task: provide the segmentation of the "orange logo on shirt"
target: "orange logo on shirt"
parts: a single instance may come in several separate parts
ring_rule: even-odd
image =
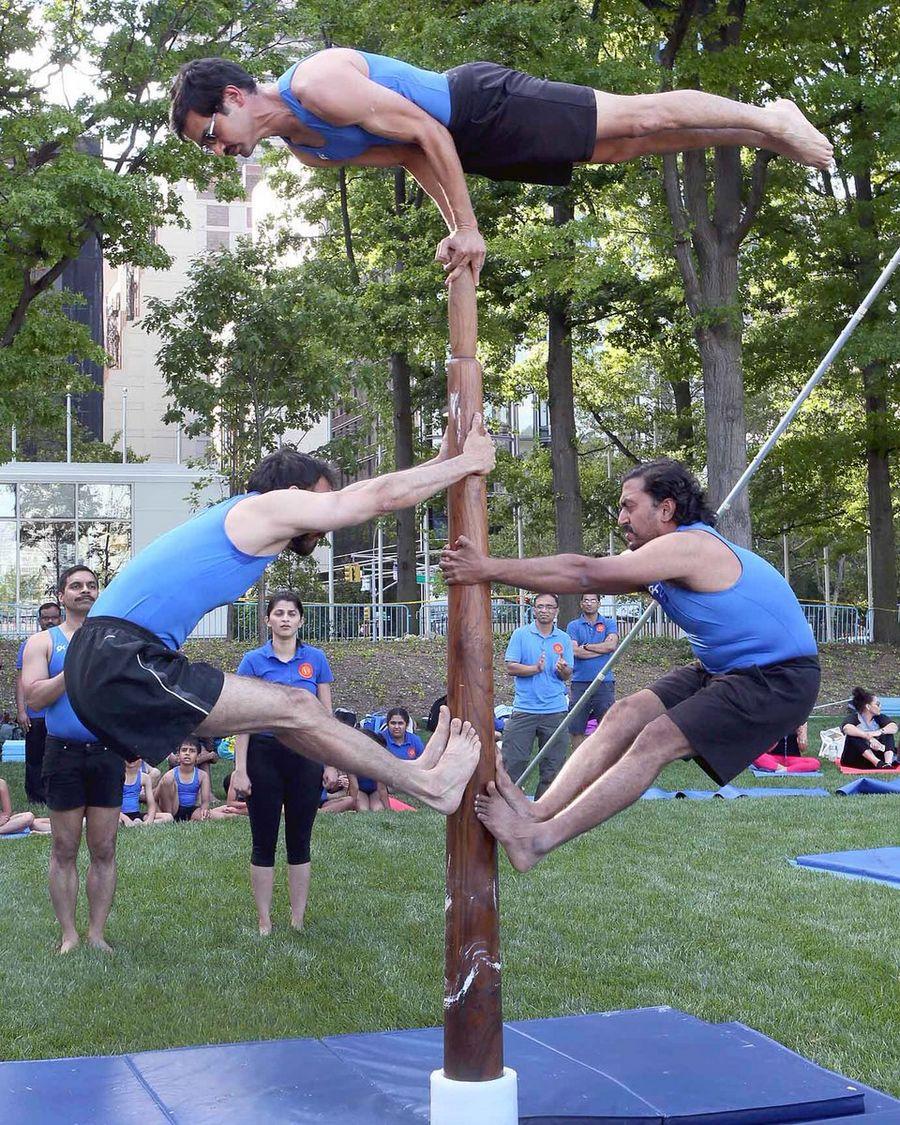
[[[299,665],[298,670],[300,676],[304,678],[313,678],[314,670],[312,666],[309,662],[304,662]]]
[[[413,745],[407,748],[407,754],[408,758],[413,759],[416,757],[416,749]]]
[[[558,655],[562,655],[564,650],[562,644],[557,642],[553,646],[553,651]]]
[[[605,631],[605,626],[602,622],[598,622],[595,626],[595,632],[601,633]]]

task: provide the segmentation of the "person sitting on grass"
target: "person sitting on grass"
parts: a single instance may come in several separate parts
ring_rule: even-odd
[[[159,784],[156,795],[161,810],[171,814],[175,821],[206,821],[210,815],[211,788],[208,775],[197,767],[197,760],[200,750],[199,738],[187,735],[182,741],[178,752],[179,764],[164,775]]]
[[[877,695],[860,687],[854,687],[851,702],[841,726],[845,741],[840,765],[855,769],[894,769],[897,765],[895,739],[898,729],[897,723],[881,713],[881,704]]]
[[[51,830],[49,817],[35,817],[31,810],[20,813],[13,813],[10,792],[6,781],[0,777],[0,835],[11,835],[22,832],[27,829],[35,833],[48,834]]]
[[[148,826],[170,822],[174,819],[171,814],[159,811],[156,804],[150,773],[140,758],[126,762],[122,804],[119,820],[120,827]],[[141,809],[142,800],[146,805],[146,810]]]
[[[222,790],[225,797],[225,803],[210,810],[210,819],[229,819],[236,816],[248,816],[248,807],[245,794],[234,785],[234,771],[229,771],[223,779]]]
[[[356,811],[358,794],[358,783],[355,776],[340,772],[331,767],[326,767],[323,777],[323,783],[319,809],[319,813],[338,813],[348,811]]]
[[[409,730],[410,724],[410,715],[404,707],[394,707],[387,711],[385,729],[381,732],[381,736],[388,750],[398,758],[414,760],[418,758],[424,750],[424,745],[419,737],[413,732]]]

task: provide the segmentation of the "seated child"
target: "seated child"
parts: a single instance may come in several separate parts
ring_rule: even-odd
[[[338,772],[334,767],[326,767],[323,776],[323,785],[319,809],[319,813],[336,813],[355,810],[357,806],[358,786],[356,776]]]
[[[146,826],[170,822],[174,819],[171,814],[157,809],[149,768],[139,758],[127,762],[123,787],[123,798],[119,821],[120,827]],[[141,808],[142,799],[146,804],[146,813]]]
[[[209,775],[197,767],[197,758],[200,751],[200,742],[195,736],[189,735],[182,742],[178,751],[178,765],[163,775],[155,792],[161,810],[171,814],[175,822],[209,820],[211,792]]]
[[[28,829],[32,832],[46,834],[51,831],[49,818],[37,817],[30,811],[19,813],[13,813],[11,799],[7,782],[0,777],[0,835],[12,835]]]
[[[238,816],[248,816],[248,809],[244,793],[235,788],[232,780],[234,771],[229,771],[223,780],[222,786],[225,797],[226,803],[210,810],[209,819],[223,819]]]

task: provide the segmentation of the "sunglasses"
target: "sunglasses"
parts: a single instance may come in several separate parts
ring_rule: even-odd
[[[201,148],[211,148],[217,142],[217,138],[215,134],[215,121],[217,114],[213,113],[210,119],[209,125],[201,135],[198,142]]]

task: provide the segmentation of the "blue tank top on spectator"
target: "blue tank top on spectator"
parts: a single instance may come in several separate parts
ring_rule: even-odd
[[[143,781],[143,765],[142,762],[139,766],[135,781],[129,784],[126,780],[123,784],[123,790],[122,811],[126,813],[137,813],[140,809],[140,799]]]
[[[596,644],[606,641],[610,635],[619,633],[614,618],[598,615],[596,622],[590,622],[583,614],[567,624],[566,631],[572,639],[574,645]],[[574,682],[592,682],[611,654],[599,654],[595,657],[586,658],[574,657],[574,670],[572,678]],[[611,668],[603,677],[603,682],[613,682],[616,678]]]
[[[560,679],[555,670],[557,662],[562,657],[571,668],[574,661],[574,654],[572,640],[567,633],[555,626],[546,638],[539,631],[535,623],[515,629],[505,651],[505,660],[528,665],[536,665],[543,653],[546,662],[542,671],[530,676],[515,676],[514,710],[537,714],[551,714],[568,710],[568,696],[566,682]]]
[[[714,592],[691,591],[669,582],[654,583],[648,588],[667,614],[685,633],[695,655],[709,673],[722,673],[753,666],[763,666],[816,655],[817,647],[811,628],[795,595],[782,575],[761,557],[730,542],[708,524],[699,522],[678,527],[677,532],[698,531],[713,535],[728,547],[741,563],[741,576],[726,590]]]
[[[174,767],[175,775],[175,782],[177,789],[180,808],[191,808],[196,807],[201,783],[200,771],[195,767],[191,779],[186,782],[182,780],[180,766]]]
[[[27,639],[20,644],[17,654],[15,664],[16,670],[21,673],[23,666],[23,658],[25,646],[27,643]],[[26,704],[26,714],[31,718],[44,718],[45,710],[35,710]]]
[[[367,62],[370,80],[401,95],[418,106],[446,127],[450,121],[450,100],[449,83],[445,74],[424,70],[387,56],[357,51]],[[324,143],[318,146],[300,145],[283,138],[292,149],[323,159],[334,160],[347,160],[359,155],[374,146],[407,143],[374,134],[357,125],[336,126],[325,121],[303,106],[291,91],[291,82],[298,63],[294,63],[278,80],[278,88],[282,98],[301,122],[322,135]]]
[[[61,740],[88,743],[97,741],[96,736],[83,725],[75,714],[65,692],[59,698],[45,709],[45,721],[48,734]],[[48,630],[51,640],[51,658],[47,667],[51,678],[63,671],[65,656],[70,640],[58,625]]]
[[[248,590],[277,555],[257,556],[246,554],[233,545],[224,528],[225,519],[231,508],[251,494],[235,496],[208,509],[154,541],[127,564],[101,593],[88,616],[109,616],[129,620],[155,634],[169,648],[177,650],[204,615],[213,609],[233,602]]]
[[[422,741],[414,732],[407,730],[401,743],[396,743],[387,729],[380,733],[387,748],[395,757],[403,759],[416,759],[424,752],[424,745]]]

